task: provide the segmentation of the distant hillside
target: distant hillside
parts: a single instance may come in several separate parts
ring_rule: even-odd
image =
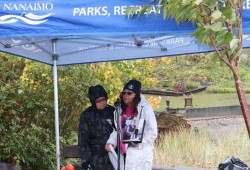
[[[232,73],[227,66],[216,58],[212,58],[211,52],[207,54],[198,54],[182,56],[174,57],[170,58],[172,59],[170,64],[162,63],[157,66],[157,76],[159,77],[160,83],[158,90],[162,89],[170,91],[181,92],[198,88],[208,83],[214,87],[219,88],[229,88],[235,89],[235,84]],[[250,57],[248,56],[249,50],[245,50],[247,54],[242,57],[240,71],[242,81],[245,87],[250,87]]]

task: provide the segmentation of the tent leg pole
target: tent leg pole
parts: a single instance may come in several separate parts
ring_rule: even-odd
[[[60,170],[60,150],[59,133],[59,119],[58,102],[58,86],[57,81],[58,83],[57,76],[57,69],[56,60],[54,60],[53,68],[54,82],[54,94],[55,110],[55,124],[56,140],[56,160],[57,170]]]
[[[60,170],[60,150],[59,133],[59,119],[58,102],[58,86],[57,69],[56,60],[54,60],[53,69],[54,85],[54,97],[55,113],[55,125],[56,141],[56,154],[57,166],[57,170]]]
[[[59,136],[60,138],[59,131],[59,118],[58,95],[58,84],[57,67],[57,61],[59,56],[56,53],[56,40],[52,40],[53,52],[54,52],[53,59],[53,70],[54,88],[54,97],[55,115],[55,125],[56,143],[56,156],[57,166],[57,170],[60,170],[60,141]]]

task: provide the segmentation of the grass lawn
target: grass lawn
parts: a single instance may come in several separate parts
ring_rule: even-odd
[[[200,93],[192,94],[193,102],[193,107],[196,108],[213,107],[228,106],[239,105],[238,97],[236,93],[212,93],[202,92]],[[174,96],[161,96],[161,101],[159,106],[160,107],[154,110],[158,111],[161,111],[166,109],[166,99],[168,98],[170,101],[170,108],[184,108],[184,104],[185,104],[184,100],[184,96],[172,97]],[[248,104],[250,101],[250,94],[247,94],[247,98]],[[152,95],[145,95],[146,97],[147,98]]]

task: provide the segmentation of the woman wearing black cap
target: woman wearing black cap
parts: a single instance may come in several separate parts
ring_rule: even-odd
[[[90,165],[92,170],[113,170],[113,167],[110,161],[107,153],[104,148],[107,140],[115,127],[114,122],[114,107],[107,104],[107,93],[103,87],[99,85],[89,87],[88,93],[90,101],[92,105],[82,112],[80,119],[78,138],[78,145],[80,150],[82,165],[83,170],[87,170]]]
[[[130,80],[124,87],[120,97],[121,97],[121,102],[120,125],[122,130],[124,119],[129,120],[135,120],[137,123],[139,119],[144,119],[146,123],[145,124],[144,132],[143,137],[141,143],[137,143],[131,142],[127,144],[121,142],[120,147],[122,155],[120,163],[121,170],[152,170],[153,155],[154,141],[157,136],[157,124],[154,112],[151,106],[143,96],[141,93],[141,83],[136,80]],[[110,146],[117,147],[117,131],[114,131],[110,136],[105,147],[106,151],[110,151]],[[125,161],[125,166],[123,165]]]

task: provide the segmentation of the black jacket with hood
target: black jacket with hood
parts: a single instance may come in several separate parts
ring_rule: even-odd
[[[78,145],[80,149],[81,159],[83,161],[88,161],[91,163],[92,169],[110,169],[106,167],[107,163],[111,165],[108,157],[108,153],[105,149],[105,145],[110,135],[113,131],[114,126],[114,117],[113,115],[115,108],[109,105],[103,110],[98,110],[95,105],[95,100],[102,96],[107,98],[107,94],[103,87],[99,85],[95,86],[89,87],[89,98],[92,105],[82,112],[80,119],[79,129],[78,136]]]

